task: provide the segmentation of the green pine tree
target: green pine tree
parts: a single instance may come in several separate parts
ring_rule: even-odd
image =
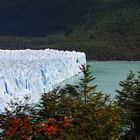
[[[139,133],[140,131],[140,98],[140,74],[138,77],[131,71],[128,75],[126,80],[120,82],[121,90],[117,90],[118,94],[117,99],[119,104],[121,108],[121,114],[123,125],[123,129],[125,132],[125,133],[135,137],[135,138],[140,137]]]
[[[96,91],[96,85],[92,85],[90,82],[95,79],[91,74],[90,70],[88,65],[82,65],[80,68],[83,73],[83,77],[80,82],[79,86],[67,85],[64,88],[57,90],[57,95],[55,93],[51,92],[47,95],[48,94],[43,94],[42,99],[41,97],[42,104],[44,107],[44,112],[49,112],[48,110],[53,110],[51,111],[56,112],[64,116],[68,116],[70,117],[72,122],[70,126],[65,128],[62,132],[62,138],[68,140],[81,140],[79,139],[86,140],[115,140],[115,139],[120,137],[120,125],[121,127],[119,112],[120,110],[117,104],[116,104],[112,101],[110,101],[109,96],[108,96]],[[58,95],[59,95],[59,99],[58,101],[57,96]],[[55,102],[57,100],[59,103]],[[55,98],[53,97],[55,94]],[[49,99],[48,101],[48,97],[49,95]],[[51,101],[50,99],[51,96]]]
[[[80,68],[83,73],[83,78],[81,78],[81,84],[80,82],[82,96],[83,96],[85,104],[87,103],[89,98],[90,98],[90,96],[96,93],[96,87],[98,86],[94,85],[96,86],[90,85],[91,80],[92,81],[96,79],[91,75],[91,72],[89,68],[89,65],[82,65]]]

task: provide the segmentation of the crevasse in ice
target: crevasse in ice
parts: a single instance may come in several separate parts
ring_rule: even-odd
[[[29,103],[37,103],[40,98],[42,92],[52,90],[54,86],[58,83],[79,73],[80,71],[79,66],[81,66],[81,64],[85,64],[86,62],[85,54],[83,53],[72,51],[73,52],[67,51],[60,51],[51,49],[41,50],[31,50],[27,49],[29,50],[0,50],[0,109],[3,111],[5,107],[10,100],[18,99],[22,101],[28,100]]]

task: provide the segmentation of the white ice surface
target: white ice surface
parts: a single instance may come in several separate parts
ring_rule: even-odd
[[[37,103],[40,98],[42,92],[52,90],[55,85],[62,81],[75,75],[79,73],[80,71],[79,66],[81,66],[81,64],[85,64],[86,62],[85,54],[83,53],[72,51],[73,52],[67,51],[61,51],[49,49],[43,50],[31,50],[27,49],[29,50],[0,50],[0,109],[3,111],[7,104],[10,100],[14,100],[14,98],[18,98],[20,100],[24,102],[26,97],[28,97],[28,102],[31,103]]]

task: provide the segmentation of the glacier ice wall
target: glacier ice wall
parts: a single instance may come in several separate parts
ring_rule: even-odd
[[[29,103],[36,103],[39,99],[41,95],[42,92],[52,90],[54,86],[58,83],[79,73],[80,71],[79,66],[81,66],[81,64],[85,64],[86,62],[85,54],[83,53],[72,51],[74,52],[65,51],[61,51],[49,49],[43,50],[31,50],[27,49],[29,50],[0,50],[0,109],[4,111],[4,108],[10,100],[14,100],[16,98],[22,101],[27,100],[27,98]]]

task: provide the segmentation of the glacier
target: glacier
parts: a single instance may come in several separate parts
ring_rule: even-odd
[[[78,52],[72,51],[73,52],[67,51],[62,51],[50,49],[40,50],[32,50],[29,49],[25,50],[0,50],[0,110],[4,112],[4,109],[11,100],[18,100],[23,102],[27,102],[31,104],[33,103],[37,103],[41,97],[41,93],[50,91],[51,90],[59,83],[81,72],[80,68],[79,68],[82,64],[86,64],[86,58],[85,53]]]

